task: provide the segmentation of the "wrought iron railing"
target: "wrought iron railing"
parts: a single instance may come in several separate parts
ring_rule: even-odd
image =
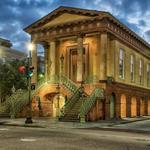
[[[75,92],[78,88],[76,84],[71,80],[67,77],[63,75],[54,75],[49,78],[51,79],[46,82],[49,84],[59,84],[63,85],[67,88],[72,92],[75,93]]]
[[[3,113],[10,113],[8,114],[12,117],[15,117],[16,116],[16,112],[18,112],[18,109],[23,107],[26,101],[28,103],[27,95],[27,91],[19,89],[20,90],[15,91],[11,96],[7,98],[5,102],[4,102],[2,106],[3,108]]]
[[[78,88],[76,84],[71,80],[65,76],[62,75],[58,77],[60,77],[60,84],[61,84],[68,88],[71,92],[75,93],[76,92]]]
[[[28,96],[28,91],[23,91],[25,90],[18,92],[15,94],[14,93],[15,97],[15,98],[10,101],[11,102],[10,109],[10,115],[12,118],[16,117],[17,113],[21,111],[25,105],[27,105],[29,101]]]
[[[84,118],[90,110],[91,108],[94,104],[97,99],[103,99],[104,97],[104,90],[99,88],[95,88],[91,94],[84,102],[82,105],[81,109],[80,107],[79,115],[80,119],[82,116]]]
[[[28,91],[26,90],[17,90],[17,91],[13,93],[10,97],[8,97],[6,101],[3,105],[3,106],[0,107],[0,113],[3,112],[10,112],[11,117],[15,117],[17,114],[17,113],[21,111],[25,105],[27,105],[29,101],[28,96]],[[46,83],[45,79],[43,79],[37,83],[36,88],[35,90],[31,92],[31,95],[32,97],[36,95],[39,90],[46,84],[58,84],[58,83],[63,85],[67,88],[72,92],[75,93],[73,97],[71,97],[71,99],[75,99],[76,97],[76,92],[78,88],[77,87],[71,80],[64,76],[56,75],[54,76],[52,76]],[[69,107],[73,104],[71,103],[69,101],[66,103],[67,105],[67,107],[65,108]],[[69,104],[69,106],[67,103],[68,103],[69,102]]]

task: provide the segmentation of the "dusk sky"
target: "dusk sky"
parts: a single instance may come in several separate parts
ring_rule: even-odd
[[[1,38],[5,38],[9,40],[13,43],[13,48],[15,48],[19,50],[24,51],[26,50],[25,43],[30,40],[30,36],[22,30],[24,28],[37,20],[51,12],[53,10],[60,6],[66,6],[82,8],[87,9],[91,9],[104,11],[108,11],[135,32],[143,38],[148,42],[150,43],[150,0],[0,0],[0,36]]]

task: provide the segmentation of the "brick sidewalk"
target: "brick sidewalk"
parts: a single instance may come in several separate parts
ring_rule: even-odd
[[[150,119],[150,115],[149,117],[145,116],[146,117],[129,118],[125,118],[124,120],[102,120],[95,122],[88,122],[84,123],[74,122],[61,122],[55,119],[49,118],[33,118],[33,123],[31,124],[25,124],[25,120],[27,119],[23,118],[16,119],[2,118],[0,120],[0,125],[13,126],[33,127],[46,128],[96,128],[113,128],[117,125],[123,124],[127,124],[139,121],[149,120]]]

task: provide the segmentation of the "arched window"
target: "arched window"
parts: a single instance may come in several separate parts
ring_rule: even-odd
[[[120,49],[119,56],[119,77],[123,79],[124,79],[124,50],[122,49]]]

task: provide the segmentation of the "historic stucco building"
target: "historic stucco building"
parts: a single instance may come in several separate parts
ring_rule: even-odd
[[[3,62],[4,62],[16,59],[21,60],[19,59],[24,59],[28,56],[24,53],[11,48],[12,47],[12,43],[8,40],[1,38],[0,39],[0,61]]]
[[[24,29],[28,33],[31,35],[31,39],[34,44],[42,44],[45,50],[45,82],[34,94],[34,96],[40,98],[42,109],[38,110],[33,99],[33,114],[37,116],[38,112],[41,116],[55,116],[60,115],[60,109],[65,103],[65,105],[61,110],[61,120],[93,120],[113,118],[135,117],[136,116],[150,115],[150,45],[109,13],[100,11],[82,9],[66,7],[60,7]],[[34,75],[31,82],[37,83],[37,74],[36,70],[37,66],[37,52],[36,45],[32,53],[32,63],[35,68]]]

